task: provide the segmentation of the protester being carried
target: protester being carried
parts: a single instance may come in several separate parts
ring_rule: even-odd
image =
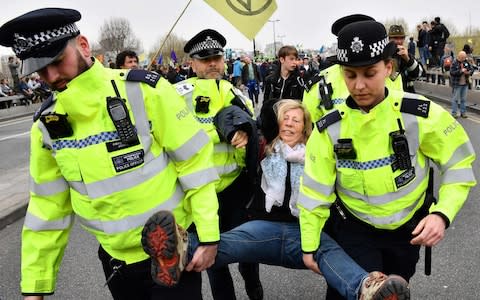
[[[277,103],[274,108],[277,115],[279,129],[276,137],[267,147],[266,157],[261,161],[262,176],[261,185],[257,186],[256,194],[250,206],[250,210],[255,220],[243,224],[227,232],[222,233],[215,262],[212,269],[236,262],[256,262],[296,269],[306,269],[302,257],[297,202],[301,175],[303,171],[305,144],[312,130],[310,115],[300,101],[287,99]],[[313,271],[324,276],[328,283],[333,286],[347,299],[408,299],[410,295],[405,279],[395,275],[388,276],[380,272],[367,272],[362,269],[326,234],[322,232],[320,249],[311,252],[316,262]],[[155,268],[156,278],[161,278],[165,281],[157,283],[167,285],[178,280],[182,270],[195,270],[193,263],[199,259],[191,253],[199,244],[196,234],[188,234],[188,243],[184,237],[186,233],[175,221],[171,213],[167,211],[161,211],[152,217],[145,225],[142,242],[147,253],[149,253],[158,266],[162,266],[169,262],[177,261],[168,268]],[[155,232],[168,232],[168,240],[160,240]]]

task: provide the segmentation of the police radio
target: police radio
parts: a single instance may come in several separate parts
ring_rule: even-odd
[[[121,98],[118,90],[114,80],[111,80],[114,89],[117,97],[107,97],[107,110],[119,136],[121,141],[124,143],[129,144],[137,143],[138,139],[135,128],[130,119],[127,107],[126,108],[125,100]]]
[[[329,110],[333,108],[333,102],[331,98],[333,91],[331,83],[326,83],[325,78],[324,76],[320,76],[319,84],[319,88],[320,96],[322,100],[321,103],[325,108],[325,109]]]
[[[412,165],[411,162],[409,150],[408,142],[401,124],[400,119],[396,119],[399,126],[399,130],[390,133],[392,147],[394,152],[395,158],[395,169],[406,170],[410,169]]]

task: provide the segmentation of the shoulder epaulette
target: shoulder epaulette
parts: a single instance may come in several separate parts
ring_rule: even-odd
[[[429,114],[430,102],[431,101],[420,99],[403,97],[402,102],[400,109],[401,112],[407,113],[422,117],[427,118]]]
[[[313,86],[313,85],[321,80],[322,76],[321,76],[318,74],[317,74],[305,82],[305,89],[306,89],[308,93]]]
[[[159,81],[161,77],[158,73],[152,72],[146,70],[138,69],[133,69],[129,71],[128,72],[126,79],[128,81],[143,82],[148,84],[153,87],[156,87],[157,82]]]
[[[40,117],[43,111],[44,111],[51,106],[55,102],[53,94],[51,94],[46,100],[42,102],[41,107],[34,112],[33,119],[34,122],[38,120]]]
[[[316,122],[317,129],[321,132],[328,128],[331,125],[341,120],[342,118],[340,113],[337,109],[326,115],[323,116],[320,120]]]

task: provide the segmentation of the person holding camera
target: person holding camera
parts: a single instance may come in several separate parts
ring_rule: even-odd
[[[469,82],[470,77],[474,71],[473,65],[466,60],[467,56],[466,52],[462,50],[458,54],[456,60],[452,64],[450,71],[450,79],[452,86],[453,91],[452,94],[452,107],[451,113],[453,117],[458,118],[457,110],[460,101],[460,116],[463,118],[467,118],[466,111],[465,103]]]
[[[421,63],[418,62],[413,55],[409,54],[408,49],[404,46],[405,38],[405,33],[404,29],[402,25],[391,25],[388,34],[389,40],[394,42],[397,46],[397,51],[393,56],[395,69],[392,73],[391,78],[394,82],[399,75],[402,77],[403,90],[407,92],[415,93],[414,85],[414,81],[422,74],[423,70]]]

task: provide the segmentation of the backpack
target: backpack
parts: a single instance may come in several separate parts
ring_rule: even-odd
[[[448,56],[444,58],[443,63],[443,68],[445,71],[449,71],[451,67],[452,63],[452,57],[450,56]]]

